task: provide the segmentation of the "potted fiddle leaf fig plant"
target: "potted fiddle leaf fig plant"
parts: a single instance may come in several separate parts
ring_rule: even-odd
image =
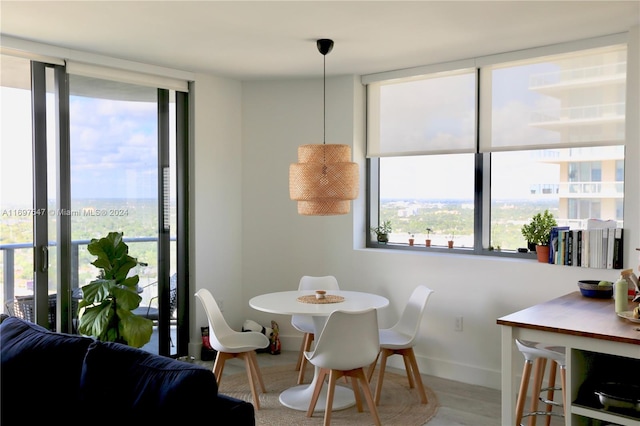
[[[140,348],[150,341],[154,322],[131,312],[138,307],[141,300],[138,290],[139,275],[128,276],[130,270],[138,264],[137,260],[128,254],[128,246],[123,240],[123,233],[110,232],[107,236],[99,239],[92,239],[88,246],[88,251],[97,258],[91,264],[100,269],[98,277],[88,284],[82,287],[82,298],[79,303],[79,329],[80,334],[96,337],[99,341],[109,341],[123,343],[133,347]]]
[[[547,209],[543,212],[539,212],[532,217],[531,222],[522,226],[521,232],[528,242],[536,245],[536,249],[537,257],[539,262],[548,262],[550,238],[551,231],[554,226],[557,226],[557,222],[553,214]]]
[[[376,227],[371,227],[371,232],[375,233],[379,243],[388,243],[388,233],[392,232],[392,228],[391,221],[383,221],[383,223]]]

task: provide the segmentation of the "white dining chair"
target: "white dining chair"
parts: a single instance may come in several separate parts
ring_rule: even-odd
[[[298,359],[296,365],[296,371],[299,371],[297,384],[302,384],[304,380],[305,370],[307,360],[304,356],[304,352],[310,350],[314,337],[314,326],[313,317],[306,315],[297,315],[293,314],[291,318],[291,324],[297,330],[304,333],[303,340],[299,352]],[[300,280],[298,290],[339,290],[339,286],[337,280],[334,276],[303,276]]]
[[[381,424],[376,406],[370,389],[365,370],[376,359],[379,349],[377,312],[374,308],[365,310],[348,312],[337,310],[330,314],[321,333],[317,340],[314,350],[305,352],[305,358],[312,364],[319,369],[318,376],[306,417],[312,417],[316,405],[327,375],[329,376],[324,419],[324,426],[330,426],[336,382],[341,377],[350,377],[358,412],[363,412],[361,396],[358,387],[358,382],[363,392],[370,412],[376,426]]]
[[[213,369],[219,387],[221,382],[224,366],[227,359],[239,358],[244,360],[255,408],[260,410],[259,399],[256,386],[256,379],[262,392],[267,393],[257,359],[256,349],[262,349],[269,346],[270,342],[268,338],[260,332],[237,332],[230,327],[224,318],[212,294],[207,289],[199,289],[195,295],[201,302],[205,310],[209,325],[209,338],[211,346],[217,351]]]
[[[397,323],[391,328],[379,330],[380,352],[369,368],[367,376],[370,381],[375,369],[378,357],[382,354],[375,394],[375,404],[379,404],[387,359],[391,355],[397,354],[402,355],[409,383],[410,389],[416,386],[420,396],[421,403],[425,404],[428,402],[425,390],[423,385],[413,349],[418,333],[427,302],[433,290],[421,285],[414,289]]]

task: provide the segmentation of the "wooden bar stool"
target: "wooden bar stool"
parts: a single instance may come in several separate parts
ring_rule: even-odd
[[[521,382],[516,405],[516,426],[520,426],[523,417],[529,417],[529,426],[535,426],[537,416],[546,416],[546,426],[550,424],[551,416],[564,417],[564,403],[566,396],[565,385],[566,381],[565,356],[565,347],[547,346],[540,343],[516,339],[516,345],[525,358]],[[535,364],[530,410],[526,413],[523,412],[532,369]],[[553,361],[550,366],[548,376],[548,387],[542,387],[547,360]],[[555,386],[557,366],[560,366],[561,380],[560,388]],[[554,401],[554,390],[562,390],[562,402]],[[538,410],[538,401],[545,403],[545,410]],[[562,414],[552,410],[554,406],[562,408]],[[546,391],[546,397],[539,396]]]

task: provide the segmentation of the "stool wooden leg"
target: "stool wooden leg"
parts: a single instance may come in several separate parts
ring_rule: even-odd
[[[538,410],[538,406],[539,396],[544,376],[544,372],[546,365],[546,358],[537,358],[534,362],[535,366],[534,377],[534,381],[532,389],[530,412],[532,413]],[[529,416],[529,426],[536,426],[536,415]]]
[[[566,393],[566,370],[565,366],[561,366],[560,370],[561,376],[562,397],[563,407],[563,412],[566,420],[566,408],[567,404]]]
[[[548,375],[548,383],[547,387],[548,387],[546,398],[549,401],[553,401],[555,394],[555,386],[556,378],[557,362],[551,362]],[[545,411],[549,414],[553,409],[553,405],[547,403]],[[546,426],[550,426],[551,419],[551,415],[546,415]]]
[[[529,378],[531,373],[532,363],[531,361],[525,360],[523,368],[522,377],[517,399],[515,415],[516,415],[516,419],[515,426],[520,426],[522,420],[523,414],[524,406],[526,399],[527,391],[529,383]]]

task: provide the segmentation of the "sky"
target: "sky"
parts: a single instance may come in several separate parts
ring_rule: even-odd
[[[72,198],[157,198],[157,108],[156,103],[109,100],[72,96],[70,100],[71,168],[71,178]],[[32,149],[30,92],[25,90],[2,87],[0,92],[1,102],[2,124],[0,148],[0,200],[4,206],[10,200],[27,206],[31,204],[32,182]],[[49,123],[54,123],[53,95],[47,95],[47,127],[49,176],[55,176],[55,128]],[[55,179],[48,179],[48,194],[55,194]],[[175,153],[171,152],[171,158],[175,162]]]

